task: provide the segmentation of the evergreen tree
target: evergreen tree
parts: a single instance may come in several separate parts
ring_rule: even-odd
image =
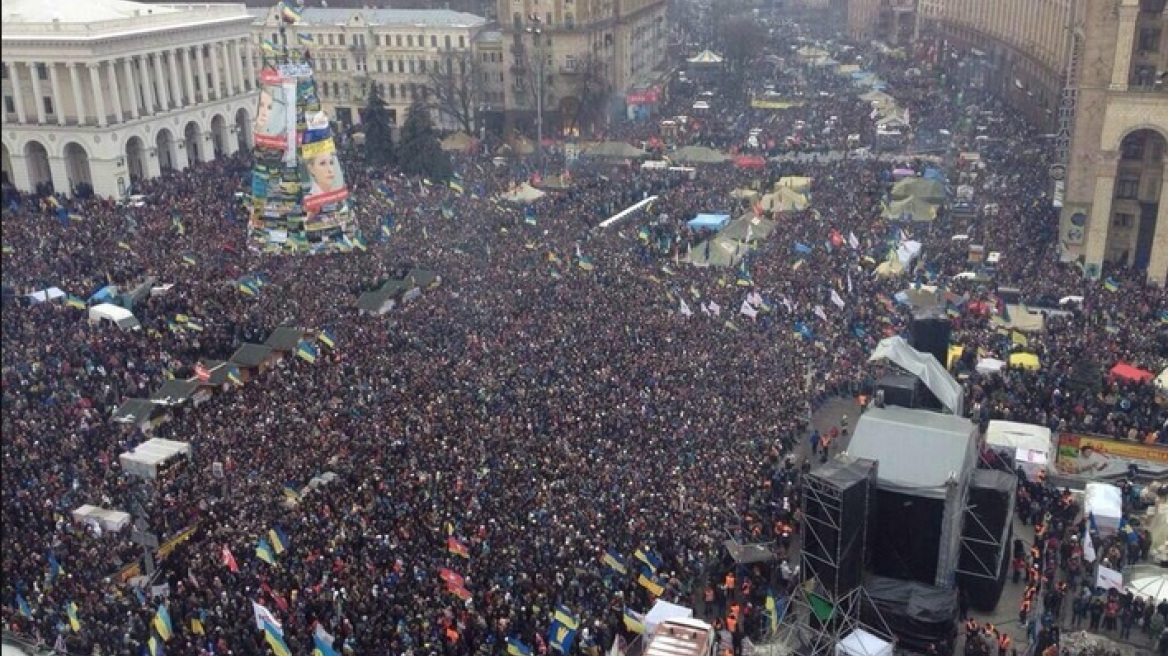
[[[437,135],[430,118],[428,108],[418,100],[411,105],[405,122],[402,128],[398,151],[399,156],[398,163],[402,171],[410,175],[418,175],[437,180],[445,180],[451,177],[453,169],[450,157],[441,147]]]
[[[395,162],[395,157],[390,119],[386,104],[376,84],[371,83],[367,96],[367,104],[362,117],[365,138],[364,145],[365,154],[369,163],[378,166],[389,166]]]

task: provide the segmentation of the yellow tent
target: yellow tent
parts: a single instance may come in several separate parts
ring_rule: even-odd
[[[1038,356],[1030,353],[1014,353],[1009,356],[1009,366],[1013,368],[1021,368],[1031,370],[1036,370],[1040,369],[1040,362]]]
[[[787,176],[781,178],[776,182],[775,187],[776,191],[781,188],[789,188],[801,194],[809,192],[812,179],[808,177],[798,176]]]

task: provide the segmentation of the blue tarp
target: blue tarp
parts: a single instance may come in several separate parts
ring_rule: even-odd
[[[939,169],[931,167],[925,169],[922,177],[942,182],[947,182],[947,179],[944,173]]]
[[[98,290],[89,300],[89,302],[105,302],[111,300],[117,292],[117,287],[113,286],[105,286]]]
[[[703,230],[718,231],[725,227],[730,221],[730,215],[726,214],[707,214],[703,213],[698,215],[687,223],[691,229],[698,230]]]

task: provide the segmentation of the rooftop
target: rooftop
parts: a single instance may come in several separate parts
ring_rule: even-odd
[[[360,16],[367,25],[384,26],[455,27],[474,27],[486,24],[487,19],[473,14],[444,9],[357,9],[311,7],[304,9],[301,23],[311,25],[342,25],[350,23],[354,17]],[[271,13],[271,7],[249,7],[247,11],[263,22]]]
[[[4,0],[0,13],[0,23],[3,27],[4,42],[67,41],[77,42],[143,34],[158,31],[167,31],[202,25],[227,25],[243,21],[244,26],[249,17],[243,4],[216,3],[164,4],[149,4],[127,0]]]
[[[151,5],[125,0],[5,0],[2,9],[2,21],[5,26],[16,24],[73,23],[90,23],[133,18],[148,15],[169,14],[178,13],[178,9],[165,5]]]

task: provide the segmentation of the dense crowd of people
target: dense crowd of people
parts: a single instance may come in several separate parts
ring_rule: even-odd
[[[967,393],[989,417],[1030,421],[1054,428],[1168,442],[1167,416],[1148,387],[1109,381],[1105,395],[1068,385],[1077,361],[1122,359],[1158,373],[1167,364],[1161,314],[1168,298],[1134,271],[1108,269],[1123,292],[1110,292],[1059,260],[1053,211],[1042,197],[1044,152],[1025,149],[1031,130],[987,98],[982,104],[1002,114],[1001,136],[1018,146],[979,182],[977,202],[998,204],[998,213],[903,226],[881,217],[893,166],[886,160],[827,157],[769,162],[763,170],[702,165],[693,176],[604,160],[573,163],[569,185],[522,209],[496,199],[532,171],[526,163],[494,167],[488,155],[455,157],[463,191],[368,166],[357,148],[341,155],[368,251],[302,257],[264,255],[247,249],[241,192],[250,169],[246,153],[138,183],[147,203],[135,208],[108,200],[19,196],[3,212],[5,285],[18,296],[54,285],[83,300],[109,284],[132,289],[148,275],[174,287],[133,305],[141,332],[91,324],[69,303],[10,304],[3,313],[3,617],[6,628],[77,653],[138,654],[154,633],[158,604],[115,576],[141,553],[124,535],[108,535],[71,521],[71,511],[84,503],[117,510],[143,505],[150,530],[164,539],[196,526],[194,534],[159,563],[174,630],[166,654],[260,654],[268,650],[254,620],[253,601],[274,612],[293,653],[307,653],[319,626],[339,653],[503,654],[512,638],[543,654],[557,606],[580,617],[577,650],[594,656],[618,635],[634,638],[625,610],[644,613],[655,600],[707,599],[731,646],[763,631],[767,593],[782,597],[798,580],[790,562],[770,570],[727,569],[721,544],[726,537],[791,544],[797,523],[799,464],[793,456],[807,435],[809,408],[831,396],[871,390],[874,374],[866,358],[880,337],[905,332],[912,312],[892,299],[914,280],[926,280],[968,300],[954,317],[956,342],[1004,358],[1016,345],[971,305],[994,305],[994,285],[960,280],[969,252],[956,233],[1004,254],[993,280],[1033,295],[1084,295],[1084,308],[1028,339],[1043,368],[966,377]],[[179,407],[151,435],[192,443],[191,460],[144,486],[119,469],[118,455],[147,439],[139,427],[110,421],[125,399],[147,397],[169,378],[191,378],[198,363],[224,359],[283,324],[333,335],[315,363],[289,357],[247,383]],[[837,151],[844,143],[818,131],[829,116],[841,123],[835,134],[872,134],[871,120],[849,79],[807,67],[802,83],[829,94],[778,112],[717,100],[695,128],[665,139],[655,121],[612,126],[607,138],[784,154],[812,143]],[[694,268],[680,262],[694,236],[684,222],[698,212],[731,208],[735,188],[766,188],[785,174],[811,177],[811,209],[778,215],[779,231],[751,248],[742,269]],[[867,60],[918,120],[955,127],[964,111],[935,77],[904,75],[898,62]],[[439,273],[442,285],[383,317],[357,313],[355,299],[408,264]],[[872,270],[906,231],[923,244],[924,259],[906,277],[877,277]],[[599,221],[652,194],[660,197],[651,210],[599,231]],[[273,559],[255,555],[270,530],[287,538]],[[682,85],[661,115],[681,114],[693,98]],[[767,299],[757,319],[738,313],[750,291]],[[651,224],[668,237],[649,247],[637,232]],[[255,293],[241,293],[237,280],[250,274],[265,281]],[[310,480],[328,472],[337,478],[300,495]],[[953,132],[956,150],[973,144],[973,134]],[[832,245],[833,235],[855,236],[855,244]],[[922,169],[925,163],[905,155],[898,164]]]

